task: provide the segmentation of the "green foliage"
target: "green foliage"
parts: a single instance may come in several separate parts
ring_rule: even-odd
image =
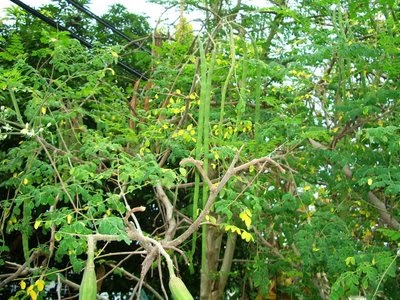
[[[77,274],[85,267],[86,235],[102,236],[95,262],[113,268],[116,264],[106,256],[116,256],[123,275],[144,274],[158,263],[162,267],[168,259],[132,261],[126,251],[148,251],[157,259],[151,247],[157,244],[171,255],[177,249],[189,257],[192,276],[187,276],[186,261],[177,256],[175,260],[190,292],[196,296],[218,286],[221,299],[229,292],[231,297],[254,298],[342,299],[357,295],[373,298],[397,299],[399,198],[400,194],[399,147],[399,50],[398,5],[395,1],[343,1],[337,4],[323,0],[285,4],[281,1],[259,9],[239,3],[237,7],[228,1],[185,2],[192,9],[205,9],[205,29],[197,38],[191,24],[181,15],[172,38],[151,46],[153,56],[142,50],[130,51],[125,42],[109,35],[108,31],[76,13],[64,2],[42,8],[44,12],[89,39],[101,41],[88,51],[66,33],[53,31],[15,7],[8,12],[17,22],[12,25],[0,24],[0,123],[1,265],[10,260],[20,265],[26,262],[30,278],[50,281],[68,274],[68,268]],[[149,35],[150,29],[145,18],[131,14],[122,6],[114,5],[104,17],[133,39]],[[191,245],[186,240],[169,247],[165,246],[194,223],[226,174],[230,176],[205,218],[196,224],[203,225],[202,236],[195,230]],[[115,66],[120,58],[143,70],[151,68],[149,85],[138,82],[132,90],[130,79]],[[16,292],[16,298],[40,293],[42,285],[41,280]],[[161,292],[160,278],[150,276],[144,279]],[[202,162],[201,168],[193,163],[179,164],[182,160],[190,157]],[[239,236],[234,245],[228,243],[227,233]],[[43,266],[29,257],[44,256]],[[228,251],[231,246],[235,249],[230,260]],[[202,252],[202,262],[193,254]],[[160,31],[153,37],[163,39]],[[169,231],[174,220],[177,225]]]

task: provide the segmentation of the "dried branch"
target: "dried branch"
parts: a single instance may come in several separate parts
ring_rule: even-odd
[[[29,258],[24,264],[19,266],[16,272],[12,274],[0,283],[0,289],[4,287],[9,283],[15,279],[18,278],[19,275],[28,268],[29,270],[29,267],[30,263],[40,255],[40,252],[38,251],[34,251]]]
[[[183,159],[180,163],[180,166],[182,166],[186,164],[193,164],[197,168],[201,175],[203,179],[207,183],[210,190],[211,191],[216,188],[206,173],[203,167],[203,162],[192,158],[185,158],[187,159]]]
[[[124,269],[113,263],[108,263],[106,264],[114,269],[117,269],[123,273],[126,277],[132,280],[139,281],[140,279],[140,278],[127,271]],[[144,282],[143,285],[144,287],[150,291],[154,295],[156,299],[158,299],[162,300],[163,298],[153,287],[148,284],[149,283]]]
[[[172,240],[175,234],[177,225],[175,219],[173,215],[174,208],[164,190],[161,184],[162,183],[158,183],[155,188],[155,192],[157,197],[161,202],[162,203],[165,210],[165,215],[166,221],[165,226],[167,227],[164,239],[168,241],[168,240]]]
[[[199,162],[191,158],[182,160],[181,164],[187,162],[194,163],[197,168],[203,177],[210,187],[210,193],[204,208],[197,218],[189,227],[189,228],[178,237],[166,245],[175,247],[179,245],[188,238],[196,231],[197,231],[204,219],[209,213],[219,193],[223,188],[232,176],[239,172],[247,169],[251,166],[265,162],[268,162],[273,165],[277,167],[280,171],[284,173],[286,171],[280,165],[268,156],[263,157],[258,159],[254,159],[249,162],[236,167],[235,166],[239,159],[239,155],[243,147],[242,147],[235,156],[228,169],[225,174],[217,185],[218,186],[213,185]]]

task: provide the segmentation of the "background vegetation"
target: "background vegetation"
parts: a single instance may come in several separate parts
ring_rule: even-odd
[[[82,271],[97,276],[97,293],[115,299],[165,299],[183,292],[174,288],[179,276],[196,299],[347,299],[354,296],[364,296],[369,299],[400,299],[398,264],[400,175],[399,87],[400,77],[400,9],[398,0],[373,1],[289,0],[266,1],[262,7],[225,0],[182,1],[160,0],[165,6],[179,6],[180,15],[170,29],[151,29],[144,18],[133,14],[120,5],[112,6],[104,18],[134,40],[135,44],[120,39],[63,1],[42,7],[40,11],[94,44],[93,49],[87,49],[66,33],[54,30],[17,7],[10,8],[0,26],[0,179],[1,210],[0,221],[0,296],[15,299],[62,299],[83,294],[88,295]],[[205,16],[196,30],[186,21],[185,11],[199,11]],[[116,65],[121,60],[142,72],[149,80],[137,79]]]

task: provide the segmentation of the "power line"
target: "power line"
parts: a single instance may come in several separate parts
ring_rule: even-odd
[[[80,4],[74,1],[70,0],[65,0],[72,5],[80,11],[86,14],[114,32],[115,33],[125,39],[129,42],[134,45],[138,48],[141,49],[149,54],[151,54],[151,52],[138,43],[134,41],[128,36],[121,31],[116,28],[111,24],[107,21],[97,16],[97,15],[90,11]]]
[[[21,1],[17,0],[9,0],[11,1],[25,10],[53,27],[62,31],[66,31],[70,33],[71,37],[75,38],[76,39],[82,44],[88,48],[90,49],[93,48],[92,44],[91,44],[84,39],[73,32],[67,28],[59,24],[52,19],[42,14],[38,11],[27,5]],[[148,78],[142,73],[131,67],[123,62],[119,61],[118,64],[120,66],[127,71],[132,74],[144,80],[148,80]]]

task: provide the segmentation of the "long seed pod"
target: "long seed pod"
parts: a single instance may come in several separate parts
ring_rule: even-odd
[[[195,299],[192,296],[184,283],[179,277],[175,276],[171,276],[169,282],[169,286],[172,296],[173,300],[191,300]]]
[[[79,300],[96,300],[97,292],[96,275],[94,261],[94,256],[95,242],[93,236],[88,236],[87,240],[88,246],[87,255],[87,259],[85,268],[82,280],[79,291]]]

